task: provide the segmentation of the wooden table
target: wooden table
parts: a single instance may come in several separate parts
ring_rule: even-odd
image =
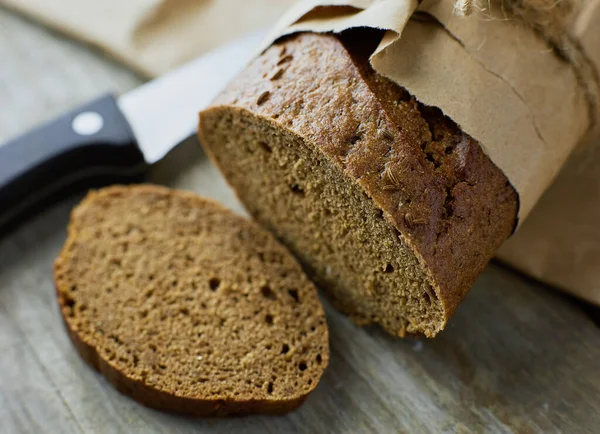
[[[436,340],[391,338],[376,328],[361,329],[328,307],[332,360],[320,386],[301,409],[287,416],[197,420],[152,411],[119,394],[79,359],[66,336],[58,313],[51,277],[51,265],[64,240],[68,212],[81,196],[66,200],[31,219],[0,240],[0,432],[64,433],[91,432],[182,432],[305,433],[414,432],[600,432],[600,331],[578,302],[497,265],[489,265],[444,332]],[[72,42],[0,8],[0,142],[106,90],[124,92],[140,84],[142,79],[88,47]],[[185,188],[215,197],[235,209],[241,209],[217,173],[202,154],[197,144],[191,141],[180,146],[152,170],[150,181]]]

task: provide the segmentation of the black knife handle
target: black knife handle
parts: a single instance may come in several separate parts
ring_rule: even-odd
[[[0,229],[32,208],[63,191],[72,191],[73,185],[82,185],[82,181],[102,179],[104,183],[114,179],[120,182],[130,177],[137,177],[147,167],[129,124],[119,108],[113,96],[105,95],[26,134],[0,147]]]

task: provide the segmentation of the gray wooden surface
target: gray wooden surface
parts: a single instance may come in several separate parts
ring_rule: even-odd
[[[149,410],[120,395],[78,358],[65,334],[56,305],[51,278],[51,264],[64,239],[68,212],[80,197],[73,197],[48,209],[0,240],[0,432],[5,433],[107,433],[242,432],[246,433],[469,432],[600,432],[600,330],[582,311],[578,304],[554,291],[531,282],[494,264],[488,267],[449,325],[436,340],[395,339],[374,328],[362,330],[328,307],[332,360],[320,386],[300,410],[283,417],[252,417],[223,420],[195,420]],[[104,91],[124,92],[140,84],[143,80],[91,49],[70,41],[0,8],[0,142]],[[152,170],[151,181],[189,189],[215,197],[238,210],[240,206],[194,142],[182,144]]]

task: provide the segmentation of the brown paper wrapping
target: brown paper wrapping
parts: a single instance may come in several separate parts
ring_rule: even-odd
[[[498,257],[516,268],[536,278],[549,283],[594,303],[600,306],[600,123],[598,121],[584,143],[572,155],[555,181],[541,199],[517,233],[504,244],[498,253]],[[573,27],[573,33],[587,56],[600,71],[600,0],[587,1]]]
[[[271,40],[311,9],[321,5],[339,6],[322,10],[309,21],[295,24],[295,29],[340,30],[362,23],[393,30],[388,33],[373,59],[378,68],[386,68],[388,48],[420,56],[417,65],[408,55],[399,63],[401,75],[397,80],[411,83],[412,91],[422,100],[434,105],[451,100],[455,95],[446,91],[455,86],[461,90],[454,105],[448,105],[448,113],[472,135],[485,143],[487,152],[505,172],[517,171],[509,177],[522,195],[530,188],[531,203],[551,178],[588,121],[581,95],[568,64],[557,59],[536,35],[523,25],[501,19],[496,22],[481,16],[459,18],[450,14],[452,0],[427,1],[420,6],[446,27],[408,20],[417,6],[415,1],[332,0],[304,2],[295,5],[281,20],[271,36]],[[14,8],[58,29],[98,46],[147,76],[155,76],[231,39],[258,28],[269,26],[297,0],[102,0],[0,0],[0,4]],[[499,252],[499,258],[527,273],[600,305],[600,140],[589,140],[589,144],[573,154],[558,177],[514,235]],[[573,22],[571,33],[590,60],[600,67],[600,0],[585,0],[583,9]],[[544,176],[542,182],[528,175],[529,163]],[[494,114],[501,115],[520,112],[511,125],[511,118],[494,119]],[[482,104],[489,117],[477,120]],[[527,213],[527,204],[521,203],[521,216]],[[460,73],[468,63],[470,76]],[[430,74],[419,81],[418,72]],[[440,47],[446,47],[456,54],[451,55]],[[528,135],[522,137],[515,132],[522,130]],[[467,113],[464,120],[455,111]],[[501,163],[502,154],[511,159]],[[538,153],[549,154],[541,161]],[[544,161],[549,161],[548,170],[544,170]],[[456,56],[467,62],[461,65]],[[498,140],[488,141],[490,134]],[[414,38],[422,33],[425,39]]]

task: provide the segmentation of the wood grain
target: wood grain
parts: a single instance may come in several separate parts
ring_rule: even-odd
[[[66,336],[57,309],[50,272],[53,260],[64,240],[68,212],[80,197],[71,197],[20,225],[14,232],[0,239],[0,432],[97,433],[190,433],[206,432],[283,433],[430,432],[434,433],[501,432],[597,432],[600,425],[600,330],[571,299],[492,264],[487,268],[444,332],[434,340],[392,338],[376,328],[360,329],[327,306],[333,358],[320,386],[301,409],[287,416],[199,420],[160,413],[143,407],[114,391],[106,382],[79,359]],[[58,36],[0,8],[0,142],[106,90],[125,91],[142,83],[138,77],[89,48]],[[184,188],[211,196],[242,213],[239,203],[192,139],[180,146],[154,168],[149,178],[154,182]]]

